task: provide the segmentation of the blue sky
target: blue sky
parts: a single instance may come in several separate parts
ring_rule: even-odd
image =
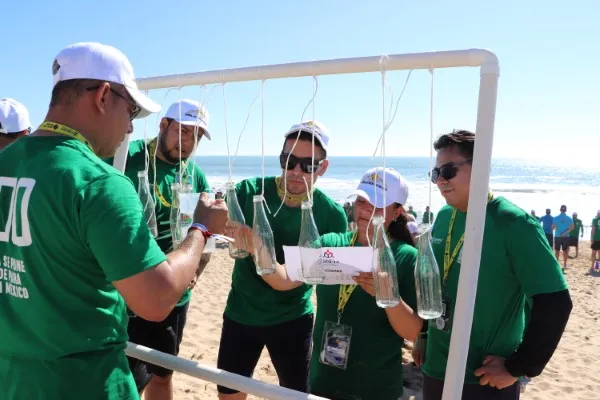
[[[479,47],[492,49],[498,56],[501,64],[494,150],[495,157],[544,158],[556,163],[597,163],[600,123],[600,26],[597,22],[600,3],[592,0],[567,3],[556,1],[404,1],[396,0],[367,2],[310,0],[300,2],[282,1],[144,1],[122,0],[49,2],[38,0],[26,3],[11,1],[2,6],[4,36],[0,74],[0,96],[16,98],[29,108],[34,127],[44,119],[51,91],[51,63],[60,48],[77,41],[98,41],[119,47],[131,60],[137,77],[143,77],[286,62]],[[375,73],[320,77],[314,116],[331,128],[331,155],[372,155],[382,126],[381,74]],[[429,155],[429,71],[414,71],[387,137],[387,155]],[[478,89],[478,68],[435,70],[434,127],[435,135],[456,128],[474,129]],[[313,92],[312,77],[267,81],[264,99],[265,153],[278,154],[284,132],[299,119]],[[208,101],[213,142],[202,142],[197,154],[227,154],[221,84],[211,88],[189,87],[182,90],[153,90],[149,94],[166,108],[180,96]],[[227,124],[232,152],[250,105],[260,89],[260,82],[227,84]],[[261,100],[259,96],[251,112],[248,126],[241,140],[240,154],[260,154]],[[134,138],[156,135],[159,118],[152,116],[135,124]],[[396,100],[406,79],[406,71],[387,74]],[[310,107],[304,119],[313,117]]]

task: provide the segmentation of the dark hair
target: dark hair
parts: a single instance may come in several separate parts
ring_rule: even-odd
[[[437,151],[448,148],[455,148],[467,159],[473,159],[475,133],[465,130],[454,130],[450,133],[441,135],[434,143],[434,149]]]
[[[49,108],[52,108],[58,105],[70,106],[83,94],[86,89],[97,87],[103,84],[105,81],[94,79],[71,79],[58,82],[53,88]],[[111,82],[110,83],[112,87],[118,87],[123,85],[121,85]]]
[[[406,214],[402,213],[394,220],[390,224],[388,228],[388,232],[392,238],[397,240],[402,241],[416,248],[416,242],[408,227],[408,219]],[[402,205],[395,203],[396,208]]]
[[[313,142],[313,134],[309,132],[300,130],[298,134],[291,134],[287,136],[284,142],[284,147],[288,140],[296,141],[296,140],[300,141],[304,141]],[[325,159],[327,157],[327,153],[320,143],[315,137],[314,141],[314,145],[320,149],[322,154],[322,159]]]

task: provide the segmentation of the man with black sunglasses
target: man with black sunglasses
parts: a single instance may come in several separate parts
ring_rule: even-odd
[[[289,291],[278,291],[270,287],[257,273],[252,256],[235,260],[231,289],[225,310],[218,359],[218,368],[249,377],[251,376],[263,350],[266,345],[281,386],[308,393],[308,378],[313,322],[313,310],[311,300],[312,287],[306,284]],[[279,159],[282,172],[280,177],[266,177],[264,181],[264,198],[271,212],[268,217],[273,232],[278,263],[284,263],[283,246],[298,246],[301,223],[301,202],[307,198],[307,192],[312,193],[314,219],[321,235],[333,232],[343,233],[347,231],[347,218],[342,206],[314,186],[317,179],[325,174],[328,166],[327,153],[329,141],[329,134],[323,125],[313,120],[292,126],[287,133]],[[253,226],[253,196],[263,192],[262,178],[258,177],[245,180],[237,184],[236,191],[247,225]],[[237,400],[246,399],[246,394],[218,385],[219,399]]]
[[[556,349],[568,320],[572,306],[567,284],[539,223],[535,218],[503,197],[489,193],[477,291],[462,400],[514,400],[519,398],[521,378],[534,377],[540,374]],[[433,146],[437,152],[436,167],[432,170],[431,177],[448,204],[439,211],[432,230],[432,248],[441,268],[444,314],[430,323],[426,339],[423,392],[425,400],[441,400],[448,356],[461,263],[469,194],[475,134],[462,130],[440,136]],[[525,330],[525,311],[529,299],[532,303],[527,330]]]
[[[0,99],[0,151],[13,142],[18,139],[29,134],[31,127],[28,111],[23,104],[11,98]]]

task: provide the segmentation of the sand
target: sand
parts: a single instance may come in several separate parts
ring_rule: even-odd
[[[569,285],[574,306],[567,328],[557,350],[542,375],[533,379],[520,398],[527,400],[543,400],[564,399],[597,400],[600,396],[600,276],[588,276],[590,253],[589,242],[581,242],[579,258],[569,260],[569,267],[565,272]],[[216,367],[223,312],[231,282],[231,275],[233,263],[224,249],[214,253],[211,261],[193,291],[184,338],[182,344],[180,356],[209,366]],[[175,372],[174,379],[175,400],[194,400],[217,399],[216,385]],[[417,400],[421,382],[420,371],[413,366],[409,350],[404,349],[405,367],[405,383],[407,395],[415,394]],[[253,377],[268,383],[278,384],[278,380],[266,350],[264,350]],[[250,400],[258,397],[249,396]]]

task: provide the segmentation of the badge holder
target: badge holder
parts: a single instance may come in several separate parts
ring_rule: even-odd
[[[343,370],[346,369],[349,351],[351,342],[352,328],[349,326],[340,324],[341,314],[338,314],[338,322],[326,321],[325,323],[322,344],[319,359],[321,363]]]
[[[442,301],[442,315],[435,319],[434,323],[436,328],[442,332],[449,333],[451,329],[452,317],[450,309],[450,304],[449,300],[447,296],[443,296]]]

